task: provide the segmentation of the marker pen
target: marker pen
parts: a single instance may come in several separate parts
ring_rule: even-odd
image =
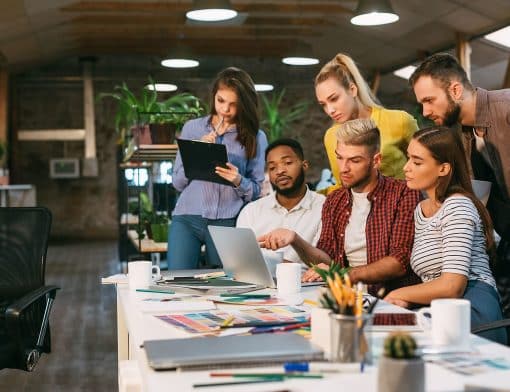
[[[284,370],[287,372],[303,372],[326,373],[355,372],[360,372],[360,363],[343,363],[321,362],[289,362],[284,364]]]

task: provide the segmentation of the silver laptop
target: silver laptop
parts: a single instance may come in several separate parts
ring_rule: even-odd
[[[271,273],[266,263],[258,242],[254,233],[251,229],[247,228],[228,227],[218,226],[208,226],[210,233],[226,274],[239,281],[258,284],[271,288],[276,288],[276,282]],[[308,283],[302,283],[302,286],[313,286],[322,285],[324,282],[312,282]]]
[[[284,333],[282,334],[258,334],[243,336],[209,337],[145,341],[144,346],[149,364],[153,369],[160,370],[168,369],[197,370],[204,368],[225,367],[231,366],[240,367],[249,365],[274,363],[275,362],[319,360],[323,358],[322,350],[303,337],[293,333]]]

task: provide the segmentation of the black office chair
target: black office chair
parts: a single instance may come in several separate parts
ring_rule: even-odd
[[[33,370],[42,353],[49,353],[51,348],[49,324],[49,316],[52,305],[59,287],[55,286],[45,286],[45,268],[47,247],[51,224],[51,214],[48,209],[41,207],[32,208],[0,208],[0,369],[6,368],[21,369],[27,371]]]

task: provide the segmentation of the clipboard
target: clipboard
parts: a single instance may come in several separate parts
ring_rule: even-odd
[[[215,166],[221,166],[225,167],[228,160],[227,150],[225,145],[205,142],[195,140],[177,139],[177,142],[182,159],[185,176],[190,180],[199,180],[218,183],[224,185],[233,186],[232,183],[224,179],[215,173]]]

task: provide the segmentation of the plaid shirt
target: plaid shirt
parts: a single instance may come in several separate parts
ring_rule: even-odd
[[[408,189],[404,181],[379,175],[378,183],[376,187],[367,197],[371,203],[371,209],[366,221],[367,263],[369,264],[388,256],[394,257],[402,264],[402,268],[407,272],[404,277],[385,282],[386,293],[396,288],[420,282],[409,266],[414,237],[414,222],[413,215],[420,198],[420,192]],[[344,267],[348,265],[344,250],[344,236],[352,208],[352,195],[350,189],[341,188],[328,195],[322,210],[322,231],[317,247],[327,253],[334,261],[339,263]],[[375,294],[381,285],[370,285],[369,290],[370,294]]]

